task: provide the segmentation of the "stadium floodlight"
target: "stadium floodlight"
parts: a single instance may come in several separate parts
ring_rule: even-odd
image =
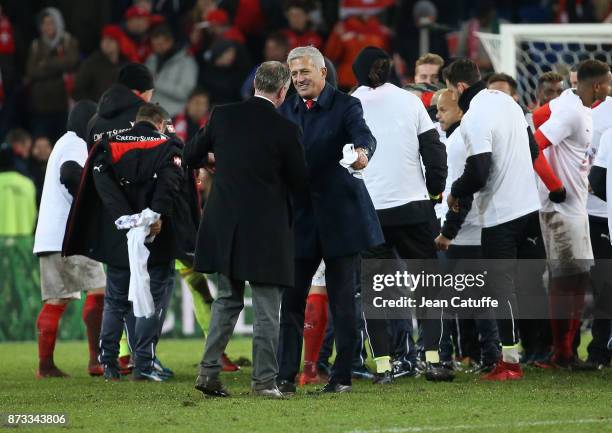
[[[550,71],[556,71],[567,77],[570,68],[585,59],[595,58],[612,65],[612,24],[501,24],[499,34],[477,32],[477,35],[490,58],[496,72],[504,72],[514,77],[518,81],[521,100],[526,106],[532,106],[537,103],[535,95],[538,77],[543,73]]]

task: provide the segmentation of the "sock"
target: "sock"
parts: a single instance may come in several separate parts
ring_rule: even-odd
[[[321,348],[325,334],[328,318],[328,299],[327,294],[319,293],[315,294],[310,294],[307,299],[307,303],[305,311],[304,332],[304,373],[311,375],[316,375],[316,366],[319,352]]]
[[[380,357],[374,358],[374,360],[376,364],[376,372],[379,373],[384,373],[388,371],[391,371],[391,366],[390,362],[391,358],[390,356],[382,356]]]
[[[560,288],[558,278],[550,282],[549,299],[549,306],[551,321],[551,326],[553,341],[553,348],[554,358],[565,358],[569,355],[566,352],[565,338],[569,328],[569,322],[566,318],[569,314],[566,295],[565,297]]]
[[[440,362],[439,354],[438,351],[434,350],[435,351],[427,351],[425,352],[425,356],[426,362],[433,363],[431,364],[436,364]]]
[[[57,334],[58,327],[60,319],[66,308],[67,304],[56,305],[45,303],[42,308],[39,314],[36,323],[38,332],[39,366],[40,369],[49,369],[54,367],[53,357]]]
[[[90,363],[97,363],[99,348],[100,333],[102,321],[104,302],[104,294],[88,294],[85,301],[82,312],[82,318],[86,326],[88,341],[90,359]]]
[[[572,291],[571,301],[571,316],[568,322],[568,329],[563,344],[564,352],[568,354],[568,358],[573,357],[574,352],[573,345],[576,334],[580,331],[581,319],[585,302],[585,295],[586,287],[582,284],[577,284],[576,289]]]
[[[518,345],[515,345],[511,346],[503,346],[502,349],[502,360],[507,363],[512,364],[518,364],[520,360],[518,348]]]
[[[124,331],[121,338],[120,343],[119,357],[129,356],[130,354],[129,346],[127,341],[127,337]]]

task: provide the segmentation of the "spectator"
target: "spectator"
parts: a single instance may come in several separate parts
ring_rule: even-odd
[[[68,103],[72,88],[73,78],[71,74],[76,68],[78,61],[78,45],[76,40],[64,30],[64,22],[59,10],[55,8],[46,8],[38,16],[40,37],[32,42],[30,49],[27,63],[26,82],[29,86],[29,106],[31,113],[30,123],[32,132],[36,135],[45,135],[54,141],[63,133],[67,119]]]
[[[313,46],[319,49],[322,49],[322,38],[316,31],[312,29],[312,25],[310,21],[308,6],[302,1],[291,1],[288,5],[285,11],[285,15],[289,25],[289,27],[281,31],[288,39],[289,50],[300,46]]]
[[[442,64],[449,59],[449,55],[447,39],[447,34],[450,28],[437,23],[438,17],[438,11],[435,5],[430,1],[421,1],[416,2],[413,7],[411,2],[403,2],[399,7],[400,9],[398,13],[399,17],[395,29],[395,35],[394,44],[398,53],[401,58],[408,66],[406,73],[410,76],[416,76],[416,70],[412,69],[419,58],[425,56],[427,52],[436,54],[440,56],[442,60]],[[422,33],[420,29],[428,29],[426,42],[421,40]],[[420,52],[423,48],[426,52]]]
[[[12,150],[12,168],[19,173],[27,177],[32,178],[32,175],[28,161],[31,155],[32,143],[31,135],[27,131],[17,128],[9,131],[6,138],[6,142]]]
[[[233,41],[223,39],[219,39],[212,44],[211,48],[197,58],[201,62],[198,81],[201,86],[209,91],[212,106],[213,105],[241,101],[240,88],[248,72],[248,65],[244,56],[244,47]]]
[[[289,52],[289,45],[286,36],[282,33],[273,33],[267,37],[264,49],[264,61],[278,61],[284,63]],[[242,85],[241,90],[242,99],[246,100],[253,96],[254,92],[254,79],[258,65],[252,69]]]
[[[31,157],[29,161],[30,170],[36,189],[37,206],[40,204],[47,164],[53,147],[51,142],[48,137],[40,136],[34,140],[31,153]]]
[[[83,99],[89,99],[97,102],[102,94],[116,81],[122,61],[120,46],[123,37],[125,37],[119,27],[114,25],[106,25],[102,32],[102,38],[100,42],[100,49],[88,57],[82,64],[75,78],[74,99],[77,101]]]
[[[497,17],[494,0],[482,0],[478,6],[476,16],[463,24],[460,32],[457,53],[457,57],[466,57],[474,61],[483,73],[492,71],[493,67],[490,59],[483,46],[476,35],[476,32],[494,33],[499,34],[500,24],[507,22]]]
[[[202,31],[203,31],[201,24],[203,19],[213,10],[217,8],[215,0],[197,0],[196,3],[186,16],[184,22],[185,35],[188,37],[191,47],[192,54],[201,48]]]
[[[7,16],[3,14],[2,6],[0,4],[0,140],[3,140],[12,122],[14,107],[13,95],[15,86],[16,75],[15,64],[16,60],[15,55],[15,44],[13,27]]]
[[[15,168],[13,152],[7,143],[0,144],[0,204],[0,236],[29,236],[33,234],[36,217],[36,191],[33,182],[27,177],[22,174]]]
[[[206,16],[205,22],[213,39],[222,38],[238,42],[239,43],[244,44],[246,40],[242,32],[237,28],[233,26],[230,22],[229,14],[223,9],[216,9],[209,12]]]
[[[151,34],[151,42],[154,53],[146,60],[146,65],[155,77],[155,92],[152,100],[159,103],[173,117],[183,110],[190,94],[196,85],[198,70],[197,64],[187,50],[177,45],[171,30],[167,25],[163,24],[154,28]]]
[[[176,135],[186,143],[196,134],[199,129],[205,126],[209,118],[210,99],[207,91],[197,88],[190,95],[184,112],[178,114],[173,121],[175,129]]]
[[[336,24],[325,46],[325,54],[337,67],[339,88],[347,91],[355,86],[357,82],[352,70],[352,64],[361,50],[369,45],[390,51],[390,30],[383,25],[373,13],[377,13],[385,7],[377,5],[390,3],[379,1],[372,3],[364,0],[356,1],[342,0],[341,14],[349,17]],[[369,3],[375,5],[370,8]]]
[[[144,8],[137,6],[132,6],[124,13],[125,25],[125,33],[129,41],[133,45],[136,52],[136,58],[129,59],[130,61],[139,62],[144,62],[151,52],[151,48],[149,36],[149,31],[151,27],[151,13]]]

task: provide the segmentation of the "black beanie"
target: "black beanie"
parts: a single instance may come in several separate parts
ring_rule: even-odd
[[[86,141],[87,141],[87,125],[92,116],[96,113],[97,104],[90,100],[81,100],[75,104],[69,114],[67,124],[67,130],[74,132],[77,136]]]
[[[154,89],[154,81],[153,76],[147,67],[141,64],[133,63],[129,63],[123,66],[119,72],[118,83],[122,84],[130,89],[140,91],[138,92],[143,92]]]
[[[372,66],[376,60],[383,59],[391,59],[387,52],[377,47],[368,46],[361,51],[353,63],[352,69],[359,85],[364,85],[372,88],[372,84],[368,76]],[[385,76],[385,80],[389,79]]]

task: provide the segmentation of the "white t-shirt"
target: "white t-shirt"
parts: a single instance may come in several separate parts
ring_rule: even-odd
[[[445,215],[446,211],[444,209],[445,203],[444,198],[447,196],[445,191],[442,198],[442,202],[434,205],[434,209],[437,219],[443,219]],[[446,145],[447,143],[447,139],[445,131],[442,130],[439,122],[434,122],[434,126],[440,137],[440,142]],[[448,179],[445,187],[449,187]]]
[[[612,127],[612,97],[607,97],[604,101],[592,110],[593,126],[593,137],[591,145],[590,154],[592,160],[596,158],[601,137],[604,131]],[[587,201],[587,211],[589,215],[591,215],[603,218],[608,218],[608,213],[607,204],[592,193],[589,193]]]
[[[456,180],[463,174],[467,157],[467,150],[458,127],[446,140],[448,172],[448,176],[445,190],[443,196],[446,197],[450,194],[452,183]],[[461,245],[465,246],[472,245],[481,245],[481,226],[479,222],[479,211],[476,198],[479,194],[475,194],[475,198],[473,202],[472,207],[460,229],[457,235],[452,242],[455,245]],[[440,206],[444,218],[448,210],[447,202],[444,199]]]
[[[34,244],[33,253],[48,252],[57,252],[61,251],[67,221],[73,198],[64,185],[60,183],[60,169],[63,163],[69,161],[76,161],[80,166],[84,166],[88,154],[86,143],[73,132],[68,130],[56,143],[50,155],[47,165]]]
[[[566,200],[562,203],[552,203],[548,197],[549,192],[544,183],[539,179],[538,182],[542,204],[541,212],[551,212],[555,211],[568,216],[577,216],[586,215],[586,206],[588,191],[589,150],[593,133],[593,123],[590,108],[584,106],[581,100],[572,89],[567,89],[558,97],[550,102],[551,115],[547,121],[543,123],[539,129],[552,145],[545,149],[544,153],[553,171],[565,187],[567,192]]]
[[[497,90],[483,89],[471,100],[469,109],[461,121],[460,130],[467,149],[467,157],[483,153],[492,152],[492,166],[486,185],[479,192],[475,200],[480,212],[479,221],[483,227],[492,227],[521,217],[539,209],[540,205],[529,146],[527,130],[528,126],[521,108],[510,96]]]
[[[597,153],[593,162],[594,166],[602,167],[610,170],[612,166],[612,126],[601,134]],[[604,217],[608,219],[609,232],[612,233],[612,176],[606,171],[606,203],[601,200],[606,206],[606,214]],[[612,235],[610,237],[612,241]]]
[[[415,201],[428,200],[429,196],[426,186],[420,158],[418,135],[433,129],[434,125],[420,99],[414,95],[390,83],[385,84],[375,89],[364,86],[360,87],[351,95],[361,100],[366,122],[377,141],[376,151],[364,172],[364,181],[376,209],[387,209],[397,207]]]

